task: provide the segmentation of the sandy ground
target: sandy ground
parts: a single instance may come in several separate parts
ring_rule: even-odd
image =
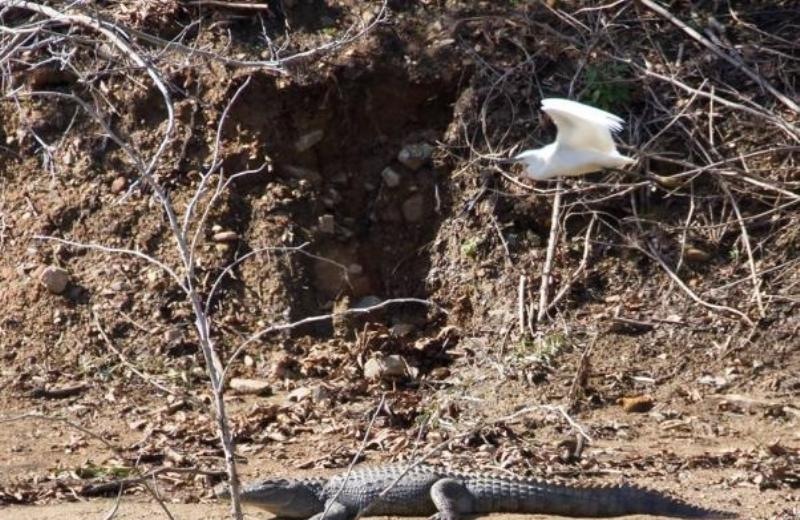
[[[113,508],[114,500],[100,500],[89,502],[28,507],[28,506],[0,509],[0,517],[4,520],[61,520],[74,518],[84,520],[105,519]],[[227,508],[218,504],[172,504],[168,506],[175,520],[214,520],[226,518]],[[134,501],[124,501],[120,506],[115,518],[119,520],[165,518],[164,512],[157,504]],[[506,520],[537,519],[541,520],[562,518],[546,515],[491,515],[492,520]],[[246,511],[245,518],[252,519],[273,518],[267,513],[261,513],[256,510]],[[662,517],[643,516],[636,515],[624,517],[629,520],[655,520]]]

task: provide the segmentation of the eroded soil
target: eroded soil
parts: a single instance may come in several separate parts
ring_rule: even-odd
[[[221,192],[198,236],[196,269],[206,296],[215,277],[223,275],[211,307],[214,340],[225,361],[243,340],[262,328],[396,298],[422,298],[436,305],[398,304],[365,317],[324,319],[252,341],[230,369],[232,376],[266,382],[264,396],[226,394],[242,476],[327,474],[345,467],[357,454],[364,463],[406,460],[451,438],[430,460],[458,467],[584,482],[635,482],[749,518],[800,519],[800,350],[798,309],[800,220],[793,202],[800,180],[786,128],[799,117],[667,22],[633,3],[585,9],[584,2],[391,2],[387,19],[350,44],[290,62],[286,76],[180,53],[160,53],[139,41],[172,90],[176,127],[155,172],[180,214],[190,203],[202,176],[216,161],[227,176],[247,171]],[[122,481],[128,482],[116,519],[163,515],[135,477],[168,467],[155,481],[176,518],[225,518],[227,507],[214,501],[211,490],[224,476],[204,363],[195,335],[191,308],[166,273],[138,258],[45,240],[41,236],[142,251],[178,271],[180,258],[153,193],[136,185],[138,174],[123,150],[67,98],[7,97],[0,101],[0,285],[0,416],[17,419],[0,424],[0,517],[5,518],[105,518]],[[577,97],[617,112],[629,122],[619,140],[652,153],[631,173],[602,172],[568,183],[552,283],[570,288],[542,324],[519,322],[520,301],[534,315],[551,221],[552,185],[514,182],[517,172],[497,168],[485,155],[509,156],[514,146],[538,146],[554,136],[537,107],[542,94]],[[361,2],[274,2],[257,16],[231,9],[131,0],[104,7],[114,22],[241,60],[266,59],[264,34],[288,54],[318,47],[379,14],[379,3]],[[67,39],[55,43],[74,51],[70,68],[39,64],[53,49],[35,47],[9,61],[8,85],[93,98],[101,92],[112,128],[148,158],[158,149],[168,120],[162,97],[140,69],[125,70],[100,47]],[[777,1],[769,8],[685,7],[675,13],[712,31],[720,21],[764,77],[790,96],[797,79],[799,14]],[[756,107],[748,113],[694,94],[641,70],[651,71]],[[369,379],[367,363],[401,355],[407,372]],[[63,267],[70,277],[65,292],[53,295],[40,281],[47,266]],[[403,150],[424,145],[433,153],[411,167],[397,157]],[[721,162],[735,175],[692,170],[692,165]],[[685,288],[662,268],[652,251],[662,254]],[[226,272],[229,263],[261,248],[271,247]],[[2,23],[16,27],[28,13],[14,11]],[[768,187],[740,181],[742,171],[768,183]],[[717,307],[697,304],[684,288]],[[591,440],[578,450],[579,428]]]

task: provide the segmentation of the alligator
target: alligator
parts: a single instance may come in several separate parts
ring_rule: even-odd
[[[570,517],[611,517],[637,514],[681,518],[726,519],[739,518],[738,514],[699,507],[660,492],[628,484],[610,485],[575,486],[543,480],[494,475],[484,473],[451,471],[442,467],[421,465],[390,465],[360,467],[329,478],[269,479],[243,486],[241,492],[241,502],[266,510],[281,518],[320,520],[354,520],[363,516],[401,516],[432,517],[438,520],[458,520],[462,517],[493,513],[549,514]],[[219,498],[230,498],[226,485],[216,493]]]

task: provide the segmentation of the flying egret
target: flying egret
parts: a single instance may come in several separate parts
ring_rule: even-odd
[[[537,180],[543,180],[565,176],[577,176],[608,168],[617,168],[636,162],[632,158],[621,155],[617,150],[612,138],[612,133],[622,129],[623,119],[611,113],[571,100],[556,98],[542,99],[542,109],[554,122],[557,128],[557,136],[554,142],[541,148],[525,151],[515,156],[513,160],[525,164],[524,176]]]

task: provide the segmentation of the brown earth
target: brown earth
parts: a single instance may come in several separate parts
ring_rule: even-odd
[[[214,160],[228,176],[251,169],[222,192],[199,233],[197,273],[204,296],[222,272],[220,289],[212,303],[213,339],[225,361],[243,340],[259,329],[385,299],[415,297],[437,305],[399,304],[361,318],[325,319],[251,342],[231,368],[232,376],[266,381],[271,395],[226,395],[243,477],[331,473],[358,455],[366,463],[407,459],[450,438],[431,460],[449,465],[582,482],[630,481],[673,493],[702,505],[741,512],[744,518],[800,519],[799,215],[794,204],[800,185],[793,128],[800,118],[748,77],[639,4],[569,2],[389,2],[389,18],[352,43],[287,63],[288,75],[221,62],[219,55],[239,60],[267,59],[265,34],[287,55],[320,46],[377,15],[378,3],[349,1],[271,2],[259,14],[212,5],[130,0],[99,5],[112,22],[218,54],[216,59],[134,40],[170,86],[177,127],[154,171],[181,215]],[[211,412],[210,391],[190,309],[176,283],[151,264],[135,258],[37,238],[47,236],[145,252],[180,272],[180,260],[159,205],[148,188],[137,187],[138,171],[118,145],[70,99],[19,94],[33,90],[74,94],[101,107],[112,128],[146,158],[153,156],[167,127],[164,101],[148,77],[89,28],[58,24],[53,42],[10,53],[0,106],[0,417],[0,467],[0,518],[103,518],[122,481],[160,469],[157,489],[177,518],[224,518],[227,508],[213,501],[211,489],[223,479],[223,461]],[[536,108],[542,95],[572,96],[615,111],[629,122],[620,139],[645,159],[628,175],[606,171],[568,182],[553,270],[555,288],[572,285],[544,323],[519,326],[520,278],[528,314],[534,313],[550,226],[553,185],[521,185],[485,157],[547,142],[554,134]],[[702,1],[698,8],[676,7],[675,14],[732,48],[789,98],[798,79],[800,14],[787,1],[733,10]],[[140,482],[127,486],[117,518],[145,518],[162,514]],[[412,371],[378,382],[363,376],[368,360],[401,355]],[[51,294],[39,280],[47,265],[65,268],[70,282],[62,294]],[[415,170],[397,159],[400,151],[424,142],[434,153]],[[702,301],[740,311],[745,317],[694,302],[656,260],[658,255]],[[688,91],[654,73],[745,106],[750,112]],[[31,14],[19,8],[0,15],[3,26],[19,27]],[[226,274],[230,262],[264,247],[292,249],[257,253]],[[214,153],[217,125],[240,87],[221,128],[218,154]],[[592,440],[580,451],[578,427]]]

